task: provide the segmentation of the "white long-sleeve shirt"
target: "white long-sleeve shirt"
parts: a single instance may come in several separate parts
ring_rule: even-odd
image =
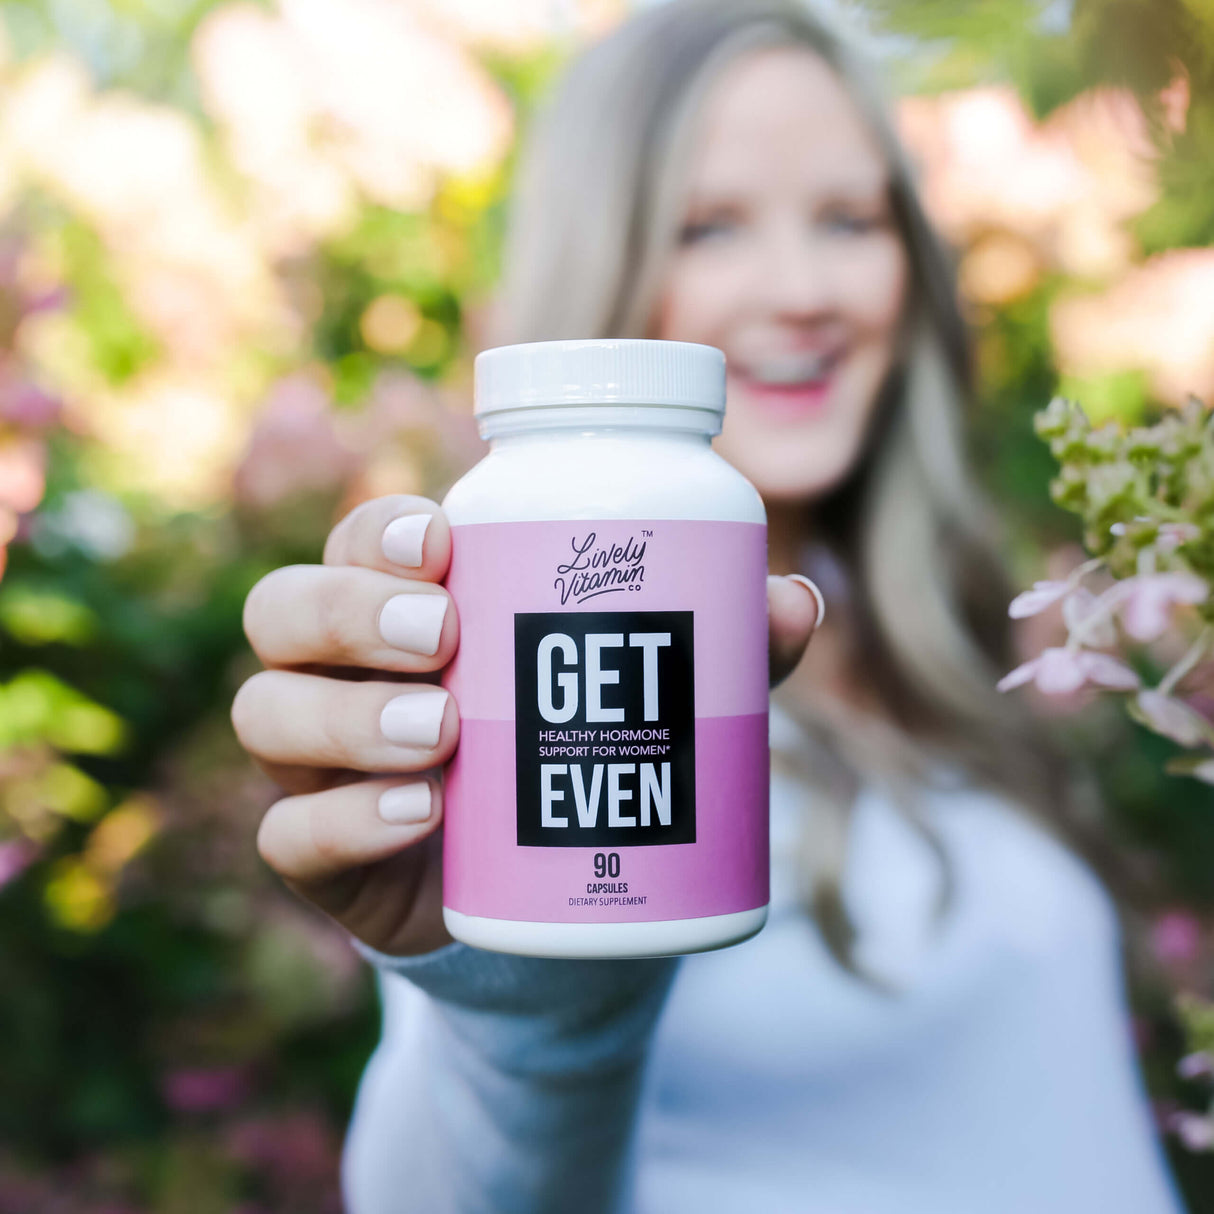
[[[835,964],[797,900],[794,842],[807,793],[787,776],[772,777],[772,903],[768,925],[743,945],[673,961],[573,962],[510,957],[453,944],[426,956],[398,959],[362,950],[377,965],[384,1010],[383,1039],[366,1070],[349,1131],[342,1173],[349,1214],[619,1213],[626,1214],[1173,1214],[1182,1209],[1155,1138],[1132,1047],[1113,906],[1088,870],[1039,828],[994,796],[961,787],[927,792],[926,808],[949,857],[956,890],[945,919],[933,919],[941,866],[922,839],[874,792],[862,794],[855,816],[843,889],[861,938],[860,960],[896,986],[896,994],[862,983]]]

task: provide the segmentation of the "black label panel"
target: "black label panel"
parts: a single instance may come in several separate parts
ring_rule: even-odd
[[[693,611],[651,612],[520,613],[515,615],[515,688],[517,799],[517,843],[523,846],[630,846],[695,842],[695,771]]]

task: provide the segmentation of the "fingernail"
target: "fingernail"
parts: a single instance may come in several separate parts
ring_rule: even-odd
[[[432,806],[432,791],[429,781],[421,780],[389,788],[381,794],[378,803],[378,813],[381,819],[392,824],[420,823],[430,817]]]
[[[399,517],[391,521],[384,530],[381,540],[381,548],[386,558],[396,564],[407,567],[420,567],[423,562],[423,548],[425,535],[433,516],[429,514],[412,514]]]
[[[389,701],[381,711],[380,724],[382,732],[387,740],[396,744],[417,747],[434,747],[438,742],[448,695],[444,689],[434,688],[398,696]]]
[[[448,602],[446,595],[438,593],[397,594],[389,599],[381,610],[379,618],[379,629],[382,637],[389,645],[432,657],[438,649]]]
[[[814,598],[817,606],[817,612],[814,625],[815,630],[820,627],[825,617],[826,607],[823,595],[818,586],[807,576],[799,574],[787,575],[789,579],[804,585]]]

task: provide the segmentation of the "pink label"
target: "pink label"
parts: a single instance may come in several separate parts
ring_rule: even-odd
[[[444,680],[460,704],[461,738],[445,787],[444,903],[467,915],[536,922],[644,922],[722,914],[763,906],[768,900],[768,813],[766,533],[760,524],[674,520],[463,524],[452,528],[453,555],[447,585],[460,615],[460,649]]]

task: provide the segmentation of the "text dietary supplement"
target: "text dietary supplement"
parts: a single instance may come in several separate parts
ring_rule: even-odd
[[[478,947],[537,956],[626,957],[683,953],[733,944],[757,932],[766,919],[769,875],[768,653],[766,521],[760,495],[709,445],[722,424],[725,389],[724,355],[712,347],[677,342],[598,340],[536,343],[488,350],[476,359],[476,414],[491,453],[454,486],[443,503],[452,527],[452,559],[447,585],[460,616],[460,648],[444,679],[460,706],[461,738],[444,783],[444,920],[453,937]]]

